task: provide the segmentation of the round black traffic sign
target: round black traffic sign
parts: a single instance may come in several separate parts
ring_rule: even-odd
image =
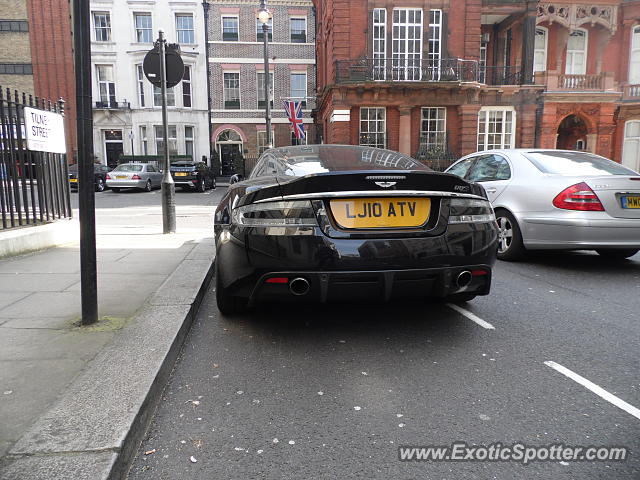
[[[179,47],[175,44],[167,44],[165,52],[166,64],[166,72],[167,88],[172,88],[181,82],[184,72],[184,64],[179,52]],[[153,49],[148,52],[145,57],[143,63],[143,70],[146,77],[151,83],[158,87],[161,87],[160,56],[159,47],[157,44]]]

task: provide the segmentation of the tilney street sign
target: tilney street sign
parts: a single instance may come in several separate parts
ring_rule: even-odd
[[[57,113],[26,107],[24,109],[25,129],[28,150],[63,154],[66,153],[66,147],[63,116]]]

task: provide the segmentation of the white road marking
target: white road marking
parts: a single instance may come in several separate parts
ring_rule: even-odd
[[[496,329],[493,325],[483,320],[471,312],[455,304],[451,303],[447,303],[446,305],[475,323],[486,329]]]
[[[640,410],[614,395],[605,390],[601,387],[563,366],[552,361],[545,361],[544,364],[552,368],[562,374],[578,383],[602,398],[635,417],[640,419]]]

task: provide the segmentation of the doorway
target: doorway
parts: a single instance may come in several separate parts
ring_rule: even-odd
[[[226,176],[234,175],[242,158],[242,140],[239,134],[233,130],[229,129],[221,132],[217,139],[216,144],[220,157],[221,175]]]
[[[108,130],[104,131],[105,143],[105,154],[107,166],[114,169],[118,164],[120,157],[124,153],[123,144],[123,137],[122,130]]]
[[[587,139],[588,131],[587,126],[583,119],[577,115],[572,114],[566,117],[560,124],[557,134],[557,149],[572,150],[588,150]]]

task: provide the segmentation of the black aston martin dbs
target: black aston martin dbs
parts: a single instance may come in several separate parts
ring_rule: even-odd
[[[497,253],[497,229],[494,213],[482,187],[453,175],[435,172],[410,157],[391,151],[367,147],[332,145],[272,148],[263,154],[248,179],[232,184],[216,210],[215,220],[217,304],[222,313],[231,314],[262,301],[281,301],[388,300],[410,297],[434,297],[463,301],[489,293],[492,269]]]

